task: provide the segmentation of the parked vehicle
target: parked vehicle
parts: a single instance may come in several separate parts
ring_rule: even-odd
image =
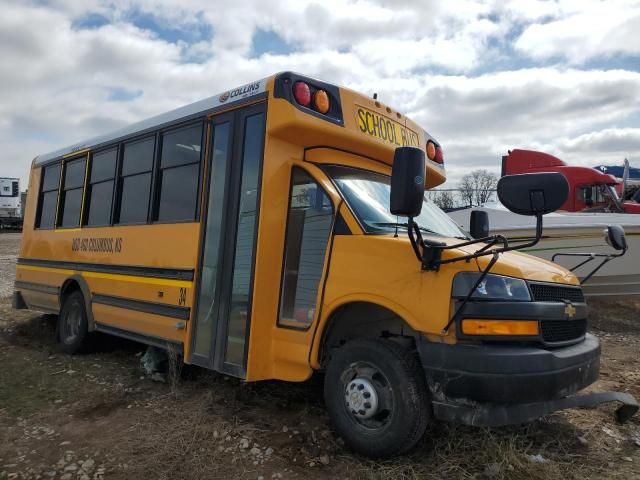
[[[640,295],[640,221],[640,215],[631,215],[622,213],[570,212],[557,211],[546,216],[542,238],[539,244],[522,251],[550,261],[557,254],[585,251],[604,253],[610,251],[610,247],[603,237],[603,231],[610,225],[619,225],[624,228],[629,249],[625,260],[609,262],[596,272],[582,287],[586,296],[613,297],[631,295]],[[471,211],[485,211],[490,219],[492,234],[504,235],[509,238],[526,238],[535,235],[535,221],[530,217],[519,215],[510,211],[499,202],[491,202],[481,206],[448,212],[449,216],[465,230],[469,230]],[[581,263],[580,259],[563,256],[555,258],[559,264],[571,269]],[[583,280],[590,272],[588,263],[573,272]]]
[[[545,172],[558,172],[563,174],[569,183],[569,194],[567,199],[560,209],[568,212],[587,211],[619,212],[626,213],[640,213],[640,203],[634,200],[624,200],[625,184],[614,176],[596,169],[584,166],[568,165],[563,161],[552,155],[543,152],[519,149],[509,150],[508,155],[502,157],[502,175]]]
[[[602,165],[594,167],[594,169],[613,176],[621,183],[622,187],[619,196],[625,200],[631,200],[637,203],[640,203],[640,168],[631,167],[629,161],[625,158],[623,165],[620,166]]]
[[[7,228],[18,229],[22,227],[22,211],[20,190],[18,178],[0,177],[0,228]]]
[[[14,305],[57,314],[59,339],[65,351],[73,354],[89,347],[93,332],[104,332],[179,351],[186,362],[251,381],[273,379],[304,382],[317,370],[324,371],[324,398],[333,427],[351,449],[374,458],[403,453],[416,444],[434,418],[476,425],[501,425],[525,422],[559,409],[615,401],[623,404],[616,413],[622,422],[638,411],[638,404],[630,394],[611,392],[573,395],[598,379],[600,351],[599,340],[586,332],[587,308],[577,277],[565,268],[516,251],[538,244],[544,215],[563,205],[569,187],[559,173],[502,177],[497,190],[510,210],[536,217],[536,238],[516,244],[498,236],[473,240],[425,196],[425,192],[446,180],[441,144],[416,123],[377,100],[350,90],[286,71],[107,134],[36,158],[31,171],[21,250],[17,265]],[[624,231],[608,229],[613,252],[626,253]]]

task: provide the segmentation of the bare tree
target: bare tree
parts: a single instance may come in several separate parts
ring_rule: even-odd
[[[466,174],[468,175],[463,176],[460,182],[458,195],[462,204],[470,207],[473,206],[474,190],[473,179],[471,178],[471,174]]]
[[[485,169],[477,169],[462,177],[459,187],[459,195],[463,204],[471,206],[483,204],[490,200],[492,194],[496,187],[498,179],[495,174]]]
[[[455,202],[453,194],[449,191],[436,191],[431,195],[431,199],[437,206],[446,211],[454,208]]]

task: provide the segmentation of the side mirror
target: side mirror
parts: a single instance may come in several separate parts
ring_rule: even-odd
[[[611,225],[606,228],[605,233],[605,239],[608,245],[615,249],[615,250],[622,251],[627,249],[627,244],[625,234],[623,227],[616,225]]]
[[[566,178],[560,173],[530,173],[504,176],[498,182],[497,187],[498,197],[501,203],[512,212],[523,215],[534,216],[540,216],[554,211],[561,207],[567,199],[569,187]]]
[[[392,214],[407,217],[414,217],[419,215],[421,211],[424,197],[425,185],[425,171],[426,167],[425,152],[421,149],[414,147],[398,147],[395,151],[391,179],[390,204],[390,210]]]
[[[477,239],[484,238],[489,235],[489,219],[487,211],[477,210],[472,210],[470,216],[470,234],[472,238]]]

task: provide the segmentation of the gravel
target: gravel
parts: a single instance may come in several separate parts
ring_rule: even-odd
[[[15,268],[16,260],[19,250],[21,235],[20,233],[0,233],[0,298],[8,297],[12,294],[15,277]]]

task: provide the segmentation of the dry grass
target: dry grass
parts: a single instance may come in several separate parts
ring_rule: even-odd
[[[106,467],[106,479],[152,478],[165,479],[269,479],[280,473],[284,478],[419,479],[549,479],[640,478],[640,448],[633,443],[634,434],[640,440],[640,421],[637,417],[624,426],[614,424],[611,407],[560,412],[525,426],[495,429],[484,429],[435,423],[418,447],[408,455],[390,460],[374,462],[350,453],[329,429],[322,398],[322,378],[315,378],[301,385],[267,381],[251,385],[203,370],[183,367],[177,352],[171,352],[167,385],[140,378],[136,353],[145,347],[116,340],[105,344],[98,354],[71,357],[58,353],[53,342],[51,317],[11,311],[6,302],[0,302],[0,453],[0,480],[4,464],[26,464],[40,473],[49,469],[69,447],[79,455],[90,455]],[[640,335],[616,319],[628,319],[627,306],[613,306],[610,313],[594,312],[603,340],[603,377],[597,388],[612,388],[640,395],[640,357]],[[25,433],[34,427],[55,430],[53,437],[35,439]],[[545,463],[531,462],[531,456],[541,455]],[[610,326],[606,315],[612,315]]]
[[[178,350],[174,344],[168,343],[167,346],[167,355],[168,365],[167,378],[172,393],[177,394],[180,383],[181,376],[184,363],[183,364],[183,359]]]

